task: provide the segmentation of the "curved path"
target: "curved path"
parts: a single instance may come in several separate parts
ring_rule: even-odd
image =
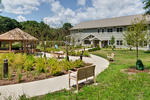
[[[40,80],[41,81],[36,81],[25,83],[16,84],[12,85],[0,86],[0,100],[5,100],[5,98],[12,97],[13,100],[17,99],[20,96],[24,94],[28,97],[32,97],[46,94],[52,92],[58,91],[64,89],[68,89],[68,74],[64,75],[48,79]],[[88,63],[94,63],[92,64],[96,65],[96,70],[95,68],[96,75],[98,74],[108,67],[109,63],[108,61],[100,57],[93,55],[90,56],[92,57],[83,57],[83,61],[87,62]],[[70,56],[70,59],[75,60],[75,59],[79,59],[79,57],[76,57]],[[73,81],[71,81],[71,85],[73,85],[76,83]],[[83,79],[82,81],[84,81]]]

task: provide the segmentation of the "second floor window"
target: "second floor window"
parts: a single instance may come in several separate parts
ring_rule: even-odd
[[[123,30],[123,28],[117,28],[117,32],[122,32]]]
[[[107,29],[107,32],[113,32],[113,30],[114,29],[111,28]]]

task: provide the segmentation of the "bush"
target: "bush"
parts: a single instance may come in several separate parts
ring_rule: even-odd
[[[87,57],[91,56],[90,55],[88,51],[84,51],[83,56]]]
[[[82,60],[77,60],[73,62],[75,67],[77,68],[85,66],[84,65],[84,64]]]
[[[73,51],[69,52],[69,55],[72,56],[81,56],[79,55],[83,52],[81,51],[75,52],[75,50],[71,50]],[[88,57],[91,55],[87,52],[89,51],[84,51],[83,54],[83,56]]]
[[[37,58],[35,61],[36,63],[35,64],[35,68],[37,72],[41,73],[42,72],[46,72],[47,71],[46,58],[39,57],[41,58]]]
[[[95,48],[90,49],[87,51],[91,52],[96,51],[101,49],[97,47]]]
[[[50,74],[55,76],[56,75],[60,75],[62,71],[62,66],[61,68],[60,64],[58,60],[54,58],[50,58],[49,60],[48,58],[48,65]]]
[[[63,65],[63,70],[67,71],[73,69],[74,67],[73,62],[72,61],[62,60],[61,63],[62,67]]]
[[[30,55],[29,57],[28,55],[24,63],[24,69],[27,71],[31,71],[31,69],[33,69],[34,64],[35,60],[34,56]]]

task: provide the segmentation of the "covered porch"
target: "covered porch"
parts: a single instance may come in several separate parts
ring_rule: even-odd
[[[26,53],[35,53],[36,51],[36,42],[38,39],[25,32],[24,33],[21,29],[17,28],[15,29],[14,29],[5,33],[1,35],[0,36],[0,53],[6,53],[10,52],[19,53],[21,52]],[[13,47],[15,46],[11,45],[15,43],[19,43],[20,46],[18,47]]]
[[[97,46],[101,47],[101,40],[100,40],[94,36],[93,35],[89,35],[89,36],[83,39],[82,41],[82,45],[85,46],[92,46],[96,47]]]

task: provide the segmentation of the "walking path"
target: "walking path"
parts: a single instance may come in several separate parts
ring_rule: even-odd
[[[12,85],[0,86],[0,100],[5,100],[5,98],[12,97],[12,100],[14,100],[18,98],[20,96],[24,94],[28,97],[32,97],[46,94],[52,92],[58,91],[64,89],[68,89],[68,74],[67,74],[65,75],[64,75],[52,78],[36,81],[32,82],[16,84]],[[83,57],[83,61],[87,62],[88,63],[94,63],[92,64],[96,65],[96,70],[95,68],[96,75],[98,74],[108,67],[109,63],[108,61],[100,57],[93,55],[90,56],[92,57]],[[75,60],[75,59],[79,59],[79,57],[76,57],[70,56],[70,59]],[[71,81],[71,85],[73,85],[76,83],[73,81]],[[84,81],[83,79],[82,81]]]

